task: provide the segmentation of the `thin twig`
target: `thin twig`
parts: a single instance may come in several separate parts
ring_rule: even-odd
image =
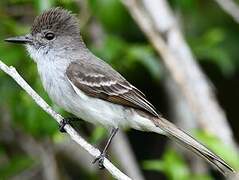
[[[11,66],[9,67],[6,65],[1,61],[0,62],[0,69],[1,69],[10,76],[27,92],[40,107],[50,115],[59,123],[60,123],[63,118],[62,116],[54,111],[27,83],[18,73],[15,68]],[[100,155],[100,151],[99,150],[95,148],[79,135],[70,125],[66,125],[65,128],[66,132],[70,135],[73,140],[82,147],[89,153],[93,156],[96,157]],[[128,180],[132,179],[130,178],[118,169],[107,159],[104,160],[104,165],[107,170],[117,179],[122,180]]]

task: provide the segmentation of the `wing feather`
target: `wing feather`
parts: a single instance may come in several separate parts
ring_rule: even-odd
[[[71,83],[72,84],[88,95],[93,97],[100,98],[113,103],[136,108],[148,112],[154,116],[159,117],[159,115],[153,105],[145,99],[145,95],[139,90],[128,82],[122,76],[112,69],[109,70],[112,72],[107,72],[100,69],[100,68],[84,66],[78,62],[72,62],[67,69],[66,74]]]

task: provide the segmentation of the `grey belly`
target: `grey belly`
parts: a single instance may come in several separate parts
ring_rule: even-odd
[[[126,126],[127,122],[126,113],[125,115],[126,110],[122,106],[118,105],[99,99],[87,96],[84,92],[80,91],[80,94],[75,91],[69,81],[60,78],[60,79],[53,81],[46,86],[45,88],[48,93],[50,97],[57,105],[61,107],[65,110],[86,121],[96,124],[101,124],[105,126],[112,126],[116,127],[121,126]]]
[[[135,111],[130,108],[128,108],[103,100],[88,96],[83,92],[79,89],[72,85],[64,75],[56,77],[57,76],[51,75],[52,79],[42,78],[44,88],[48,93],[53,102],[65,110],[86,121],[96,124],[101,124],[107,127],[127,127],[129,126],[136,129],[141,129],[141,126],[147,126],[152,127],[152,122],[138,115]]]

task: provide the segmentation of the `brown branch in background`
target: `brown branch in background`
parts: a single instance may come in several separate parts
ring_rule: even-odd
[[[80,9],[79,19],[80,21],[81,28],[83,29],[90,19],[92,14],[91,15],[90,9],[88,3],[90,2],[83,0],[75,0],[75,1]]]
[[[55,153],[52,150],[52,145],[49,143],[47,143],[47,145],[41,142],[37,142],[35,139],[30,136],[19,130],[15,131],[19,146],[26,151],[28,155],[35,159],[37,159],[39,158],[41,162],[41,167],[44,179],[49,180],[57,180],[60,178],[60,174],[58,169],[57,164],[55,157]]]
[[[132,16],[138,24],[149,40],[153,45],[158,53],[160,54],[165,65],[174,82],[176,83],[179,90],[184,96],[200,127],[218,137],[226,144],[236,147],[230,127],[228,123],[224,112],[219,105],[214,93],[211,88],[210,84],[206,77],[203,73],[193,56],[176,22],[176,20],[166,0],[125,0],[122,1],[128,9]]]
[[[60,174],[57,163],[55,156],[55,153],[53,149],[52,143],[51,143],[49,140],[49,139],[40,144],[42,145],[40,147],[39,149],[40,151],[39,157],[40,155],[43,163],[44,172],[45,172],[44,176],[47,177],[48,180],[59,180],[61,176],[60,175]]]
[[[182,94],[178,92],[178,88],[170,76],[167,76],[164,81],[164,84],[167,90],[169,106],[170,108],[169,112],[170,116],[170,119],[173,119],[178,126],[183,129],[189,131],[193,129],[197,128],[197,123],[195,118],[190,110],[186,101],[186,100]],[[190,166],[195,173],[200,174],[207,172],[209,166],[200,157],[196,156],[192,153],[187,151],[183,148],[179,146],[175,143],[171,143],[170,145],[177,149],[183,154],[190,164]]]
[[[133,152],[127,137],[125,133],[121,131],[119,131],[115,137],[114,141],[112,141],[112,146],[111,148],[114,155],[116,155],[117,158],[121,167],[126,171],[128,175],[134,179],[139,180],[144,180],[144,177],[141,171],[135,158],[134,152]]]
[[[78,168],[83,169],[84,172],[87,172],[91,174],[94,173],[96,173],[98,169],[97,166],[92,166],[92,159],[91,155],[82,149],[77,147],[79,146],[69,138],[65,136],[63,140],[58,142],[54,142],[54,149],[56,153],[59,157],[57,158],[61,161],[65,159],[76,166],[76,170]],[[77,152],[76,150],[77,148]]]
[[[218,5],[228,14],[233,18],[235,22],[239,23],[239,5],[233,0],[215,0]]]
[[[58,114],[37,94],[27,83],[18,73],[14,67],[9,67],[6,65],[1,61],[0,62],[0,69],[10,76],[28,93],[38,105],[54,119],[59,123],[63,120],[63,117],[59,114]],[[68,124],[65,127],[66,132],[69,134],[72,139],[73,140],[82,147],[89,153],[94,157],[98,157],[100,155],[100,151],[99,150],[95,148],[84,139]],[[105,159],[104,162],[104,166],[116,179],[125,180],[129,180],[132,178],[130,178],[118,169],[107,159]]]

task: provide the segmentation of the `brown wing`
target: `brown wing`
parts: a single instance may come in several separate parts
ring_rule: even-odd
[[[82,91],[88,95],[93,97],[100,98],[113,103],[136,108],[145,111],[157,117],[160,115],[156,111],[153,105],[146,100],[144,94],[128,82],[118,73],[111,68],[103,71],[102,69],[97,66],[86,65],[73,62],[68,66],[66,73],[68,78],[74,86],[78,88]]]

